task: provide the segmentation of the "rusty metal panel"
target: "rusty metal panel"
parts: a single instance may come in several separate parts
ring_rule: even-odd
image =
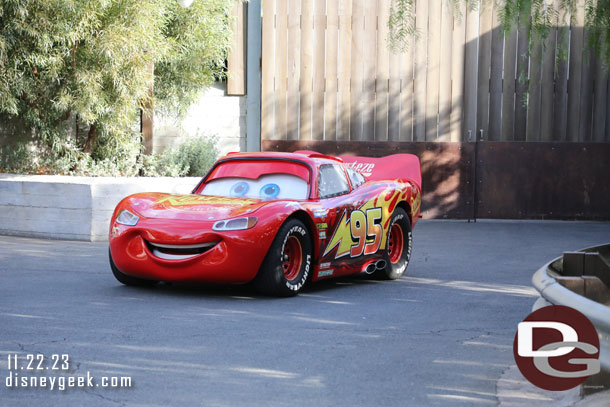
[[[571,143],[549,142],[532,143],[518,142],[478,142],[477,163],[477,218],[542,219],[610,219],[610,144],[592,143]]]
[[[335,156],[354,155],[374,157],[379,157],[399,153],[408,153],[417,155],[421,161],[424,192],[422,206],[422,213],[425,218],[470,218],[473,213],[473,162],[474,144],[470,143],[426,142],[348,142],[263,140],[262,145],[262,151],[280,151],[313,150],[322,153]]]

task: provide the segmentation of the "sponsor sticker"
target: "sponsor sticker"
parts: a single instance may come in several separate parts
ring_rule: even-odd
[[[330,269],[326,269],[328,270],[320,270],[318,273],[318,277],[325,277],[332,276],[334,272],[334,270]]]

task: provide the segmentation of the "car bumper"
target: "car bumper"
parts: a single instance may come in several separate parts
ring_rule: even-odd
[[[274,235],[263,227],[255,227],[249,230],[225,232],[212,232],[210,222],[180,222],[172,221],[171,230],[163,220],[147,220],[139,222],[137,226],[112,225],[110,236],[110,249],[113,260],[118,269],[125,274],[136,277],[161,281],[207,283],[227,283],[234,284],[247,283],[255,277],[263,261]],[[159,247],[182,247],[207,246],[203,252],[186,258],[171,258],[176,256],[162,256],[159,252]]]

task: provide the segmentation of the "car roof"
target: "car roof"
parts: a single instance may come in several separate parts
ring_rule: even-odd
[[[342,164],[343,162],[340,158],[321,154],[313,151],[298,151],[294,153],[278,152],[249,152],[245,153],[237,152],[229,153],[217,161],[221,161],[229,159],[256,159],[267,158],[280,159],[297,160],[305,163],[309,165],[313,168],[323,164]]]

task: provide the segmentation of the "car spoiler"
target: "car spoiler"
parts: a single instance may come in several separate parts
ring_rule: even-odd
[[[410,154],[396,154],[378,158],[354,156],[342,156],[341,158],[344,163],[358,171],[365,176],[367,180],[374,181],[400,179],[405,179],[414,182],[421,191],[422,185],[422,180],[420,162],[417,156]]]

